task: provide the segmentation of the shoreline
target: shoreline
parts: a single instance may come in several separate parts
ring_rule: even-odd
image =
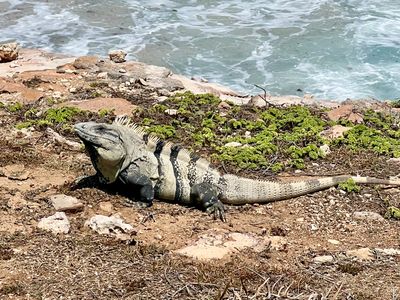
[[[127,65],[134,64],[140,65],[140,69],[145,69],[147,73],[145,75],[152,79],[153,83],[156,81],[162,81],[166,79],[176,81],[175,86],[177,90],[180,85],[180,90],[185,91],[190,91],[195,94],[210,93],[221,98],[221,100],[228,101],[238,105],[251,104],[261,107],[266,105],[265,99],[269,104],[276,105],[315,105],[329,108],[333,108],[351,102],[380,104],[386,102],[384,101],[369,99],[348,99],[344,101],[324,99],[317,99],[312,95],[306,94],[301,97],[300,96],[288,95],[274,96],[262,93],[257,95],[243,95],[230,88],[217,83],[211,83],[177,74],[173,74],[169,69],[134,61],[130,61],[119,63],[112,63],[108,58],[104,58],[97,56],[83,56],[79,57],[62,54],[53,53],[38,49],[21,48],[17,59],[13,61],[0,63],[0,78],[14,78],[26,72],[56,70],[65,65],[72,65],[78,59],[90,58],[105,62],[114,64],[115,69],[119,68],[122,69]],[[154,88],[163,88],[158,84],[154,84]],[[71,74],[75,73],[73,69],[69,73]]]

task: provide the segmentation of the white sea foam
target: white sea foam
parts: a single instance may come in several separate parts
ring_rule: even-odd
[[[260,92],[253,84],[261,85],[274,94],[302,94],[307,91],[319,97],[341,99],[352,97],[399,98],[400,72],[397,67],[400,56],[400,8],[397,0],[336,0],[272,0],[267,2],[262,0],[232,1],[214,0],[164,0],[142,1],[136,0],[114,1],[103,0],[95,1],[67,0],[51,1],[29,0],[0,0],[0,41],[14,39],[26,46],[79,55],[90,53],[104,55],[111,49],[122,48],[129,52],[129,57],[150,63],[167,66],[175,72],[191,76],[199,76],[228,85],[245,92]]]

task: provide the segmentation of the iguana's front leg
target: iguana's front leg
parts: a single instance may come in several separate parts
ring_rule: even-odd
[[[212,184],[203,182],[199,184],[192,186],[191,191],[191,199],[194,205],[201,208],[209,213],[214,215],[214,219],[220,218],[224,222],[226,221],[224,213],[225,209],[222,203],[218,198],[218,191],[216,187]]]
[[[119,174],[119,180],[126,186],[127,192],[135,190],[139,190],[139,198],[135,201],[130,200],[132,199],[127,199],[127,205],[134,206],[138,208],[150,207],[154,198],[154,188],[152,182],[150,178],[140,173],[139,169],[135,165],[131,164],[131,165]]]

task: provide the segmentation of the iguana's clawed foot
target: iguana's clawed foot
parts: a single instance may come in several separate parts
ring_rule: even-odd
[[[214,220],[219,219],[224,222],[226,222],[225,211],[224,205],[223,205],[221,201],[217,200],[206,209],[206,212],[213,215]]]
[[[152,206],[152,202],[151,202],[133,201],[129,199],[128,199],[123,203],[127,206],[132,207],[137,209],[141,209],[146,208]]]

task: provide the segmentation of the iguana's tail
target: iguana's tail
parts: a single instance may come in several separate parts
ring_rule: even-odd
[[[335,186],[350,179],[353,179],[355,183],[364,184],[379,184],[400,186],[400,180],[389,180],[370,177],[366,177],[346,175],[335,176],[316,179],[305,180],[290,182],[279,182],[256,180],[240,177],[228,174],[222,176],[222,180],[220,180],[221,188],[221,194],[220,198],[223,203],[234,205],[239,205],[251,203],[265,203],[292,198],[303,195],[322,190]]]

